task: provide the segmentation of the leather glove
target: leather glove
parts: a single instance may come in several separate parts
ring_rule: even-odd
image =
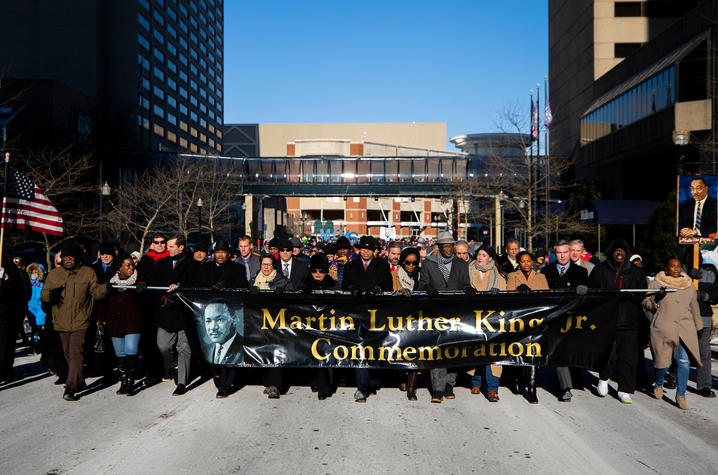
[[[408,297],[410,297],[412,294],[411,290],[403,288],[399,291],[403,296]]]
[[[50,295],[49,302],[52,306],[57,306],[58,308],[62,306],[64,299],[62,293],[65,287],[63,286],[54,289],[50,291]]]
[[[661,301],[666,295],[666,289],[665,287],[661,287],[658,292],[654,295],[654,298],[656,303]]]
[[[218,281],[211,286],[211,290],[212,289],[216,291],[219,291],[225,288],[226,287],[224,282],[222,281]]]
[[[136,293],[140,293],[144,292],[147,288],[147,284],[144,282],[139,282],[135,284],[135,289]]]
[[[107,294],[113,294],[118,292],[118,290],[115,286],[115,285],[109,282],[105,284],[107,285],[106,286]]]
[[[694,268],[690,268],[692,269],[689,269],[688,274],[692,279],[698,280],[701,278],[702,274],[702,270]]]
[[[274,293],[278,295],[284,293],[285,289],[285,288],[281,286],[277,286],[274,290]]]
[[[526,284],[522,284],[518,286],[516,290],[527,294],[531,292],[531,289]]]
[[[248,288],[250,295],[259,295],[260,291],[260,289],[256,286],[252,286]]]
[[[489,290],[492,295],[497,295],[499,293],[499,289],[497,288],[493,288]]]
[[[367,291],[367,295],[372,296],[376,296],[381,294],[383,292],[382,291],[381,287],[377,286],[374,286]]]
[[[477,290],[470,286],[465,289],[465,295],[468,296],[473,296],[477,295]]]
[[[347,289],[354,297],[360,297],[362,294],[361,289],[354,285],[350,285]]]
[[[579,295],[584,296],[582,295],[587,295],[588,287],[584,285],[578,285],[576,288],[576,294]]]
[[[435,297],[439,295],[438,291],[434,288],[430,286],[429,285],[426,289],[427,295],[431,297]]]

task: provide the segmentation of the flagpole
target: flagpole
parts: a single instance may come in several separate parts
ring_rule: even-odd
[[[530,252],[532,252],[533,232],[532,223],[533,219],[533,162],[534,116],[533,90],[530,90],[530,135],[529,150],[528,173],[528,216],[527,237],[527,241],[526,245]]]
[[[546,112],[548,108],[547,80],[547,76],[544,76],[544,105],[545,109],[544,118],[544,146],[545,150],[544,154],[545,168],[545,213],[546,223],[545,238],[547,245],[547,249],[548,251],[549,228],[549,197],[550,175],[549,153],[548,138],[548,128],[546,124]]]
[[[536,216],[538,217],[538,208],[540,207],[539,188],[539,182],[541,166],[541,162],[540,158],[541,154],[540,143],[540,131],[539,127],[540,123],[539,115],[540,107],[540,83],[536,83],[536,114],[535,118],[536,138],[536,157],[535,178],[534,183],[535,189],[534,193],[535,201]],[[545,247],[548,248],[548,242],[545,242]],[[536,219],[538,225],[538,218],[537,220]]]
[[[8,171],[10,155],[9,152],[6,152],[4,158],[4,178],[3,193],[2,212],[2,216],[0,216],[0,269],[2,269],[2,263],[4,239],[6,208],[7,185],[8,181]],[[4,139],[3,141],[3,149],[4,147]],[[0,277],[2,277],[1,272]]]

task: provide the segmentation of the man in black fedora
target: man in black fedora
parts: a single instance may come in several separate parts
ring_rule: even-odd
[[[360,258],[352,260],[345,265],[341,289],[350,291],[356,295],[371,294],[377,294],[385,291],[389,292],[393,290],[393,282],[388,263],[386,260],[374,258],[374,252],[377,246],[376,238],[370,236],[362,236],[357,246]],[[356,369],[357,390],[354,396],[356,402],[366,402],[366,398],[371,390],[369,369]]]

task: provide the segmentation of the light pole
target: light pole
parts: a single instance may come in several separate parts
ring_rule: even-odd
[[[198,232],[201,233],[202,221],[201,223],[203,202],[201,198],[198,198],[196,205],[197,205],[198,211]]]
[[[680,130],[675,130],[672,134],[672,139],[675,145],[679,146],[680,154],[678,159],[677,168],[678,175],[683,175],[684,170],[683,169],[685,162],[685,148],[690,142],[690,131]]]
[[[100,228],[99,237],[100,242],[104,241],[103,240],[103,218],[104,202],[104,198],[109,196],[111,193],[111,188],[106,180],[105,182],[100,188],[100,207],[99,214]]]

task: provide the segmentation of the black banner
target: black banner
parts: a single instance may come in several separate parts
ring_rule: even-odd
[[[597,370],[605,365],[613,346],[618,292],[592,291],[579,297],[573,290],[537,291],[526,294],[520,292],[482,293],[475,295],[404,296],[386,295],[359,298],[340,292],[316,292],[312,294],[263,292],[255,295],[242,291],[206,291],[194,289],[178,292],[179,297],[193,313],[204,357],[209,363],[228,366],[249,367],[274,367],[397,368],[414,369],[479,365],[491,363],[582,367]]]

